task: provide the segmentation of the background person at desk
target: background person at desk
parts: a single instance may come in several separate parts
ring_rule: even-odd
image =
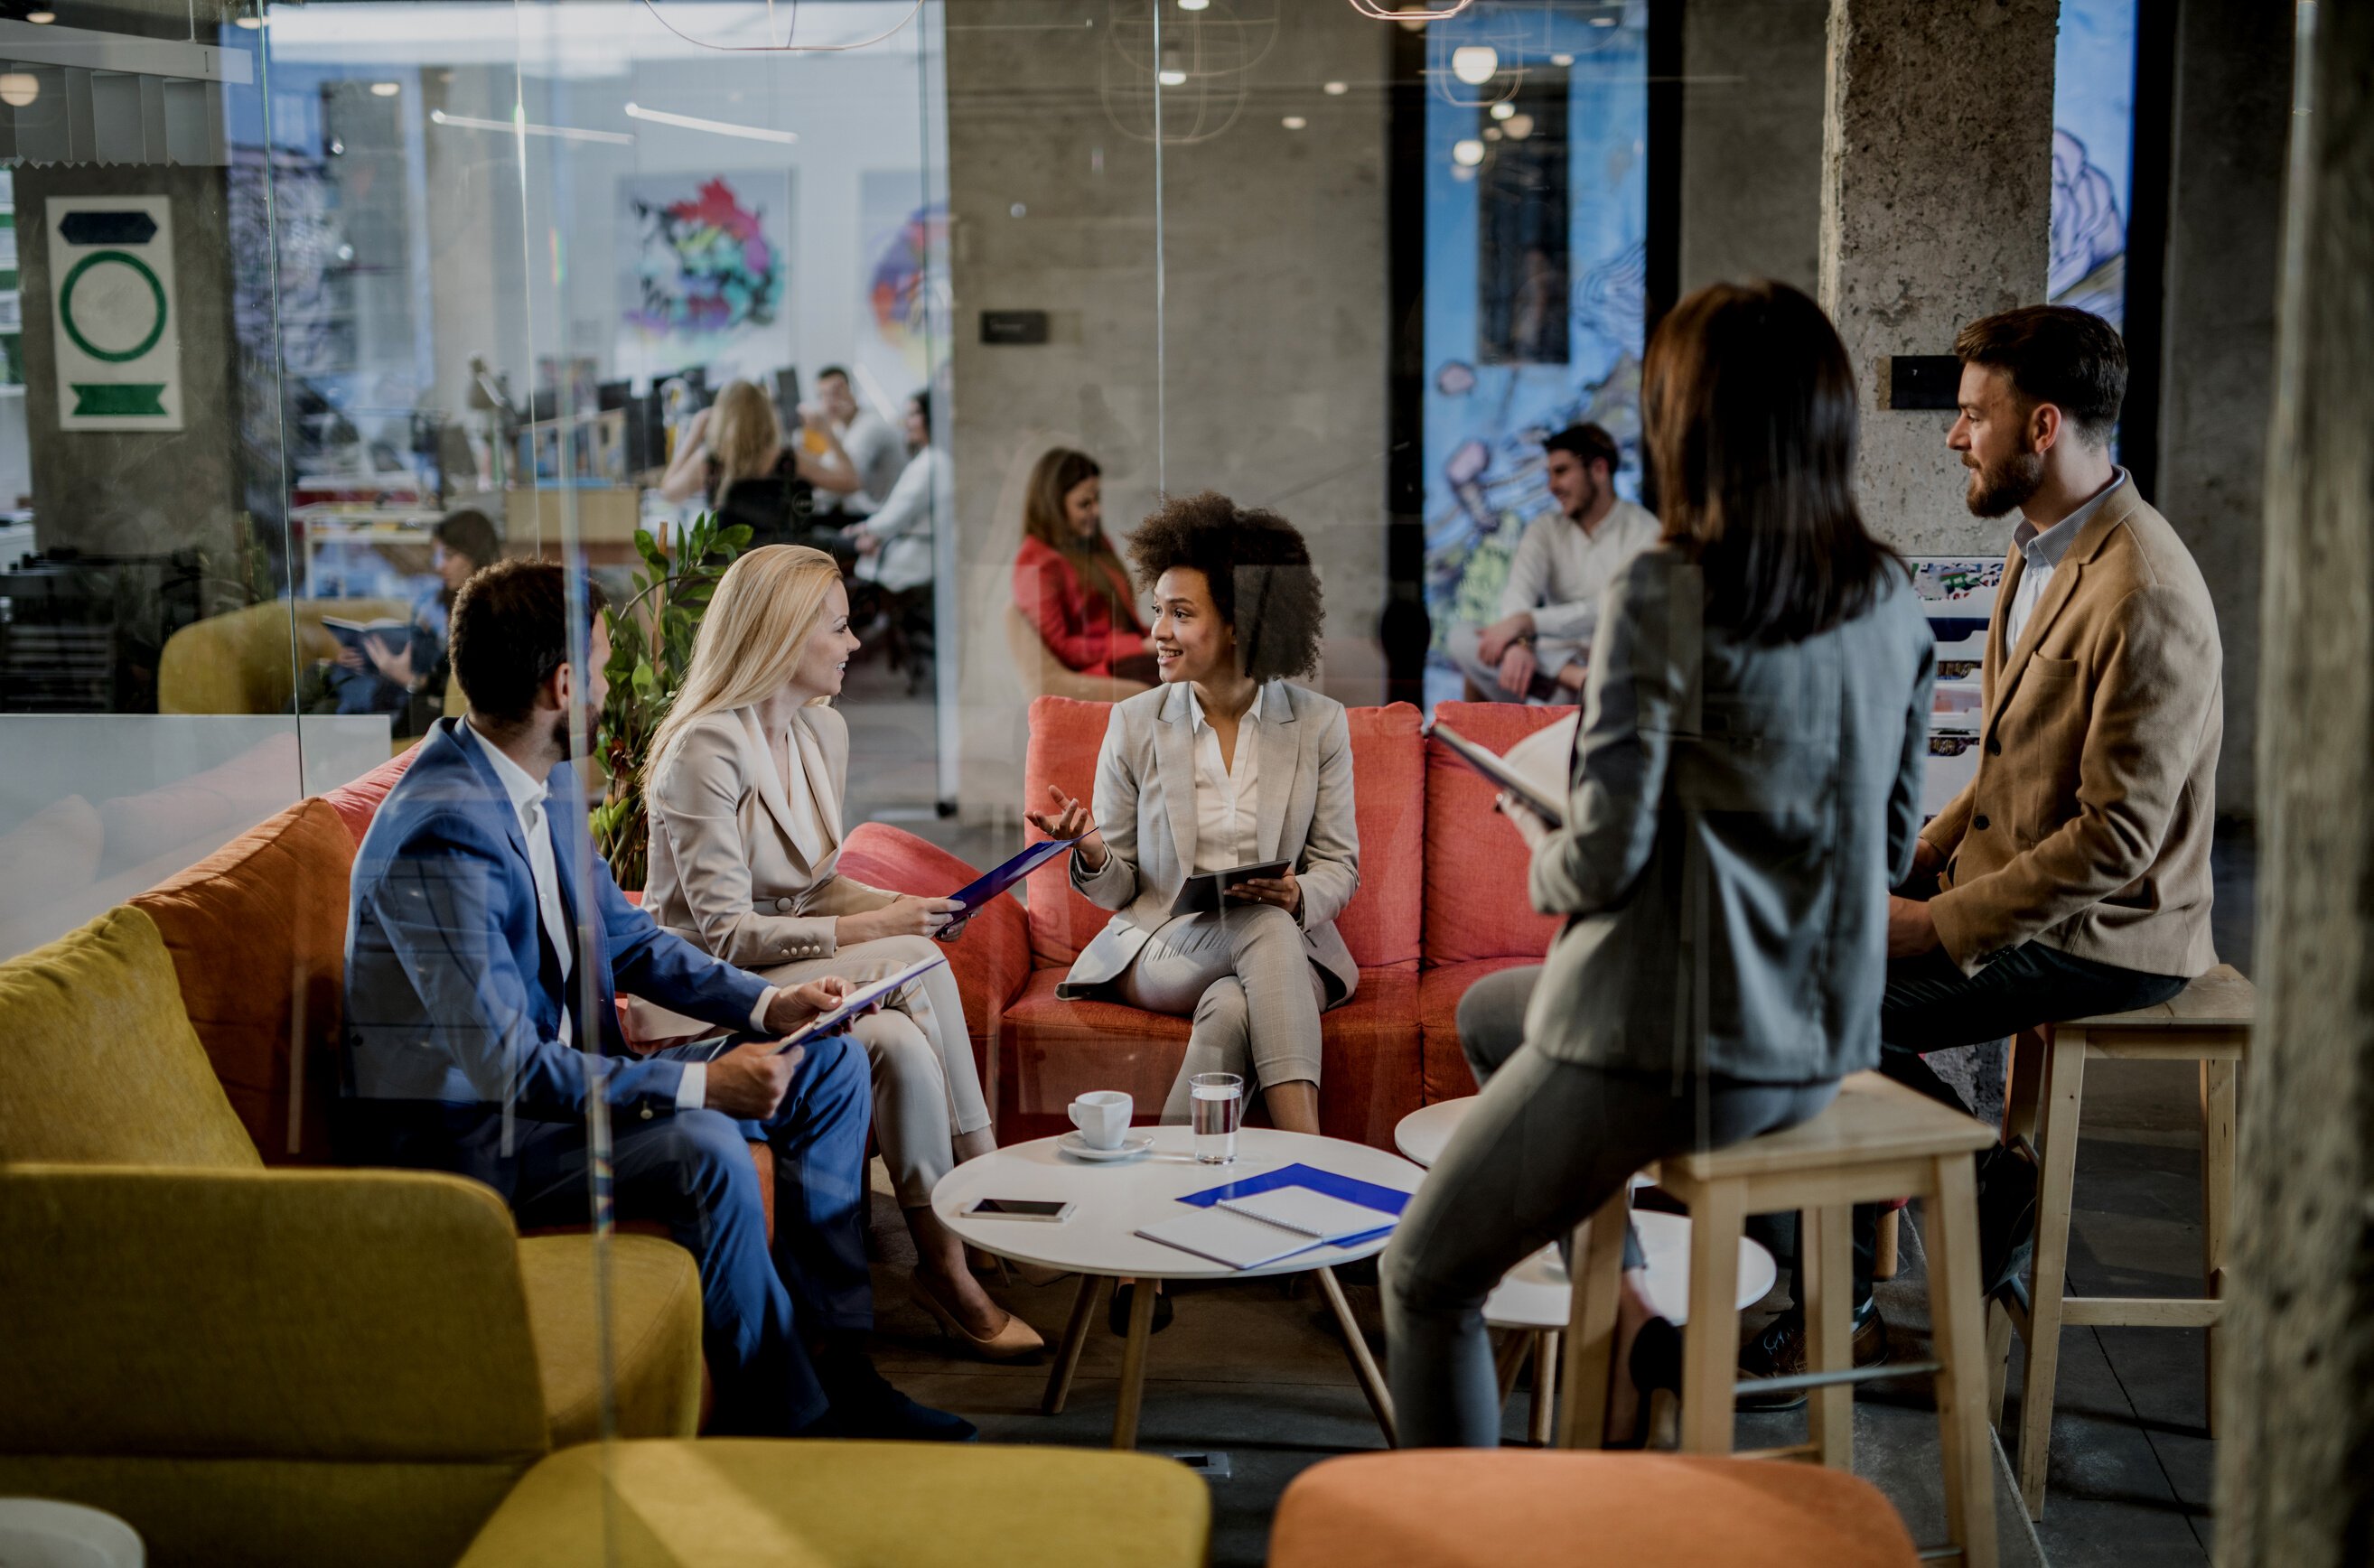
[[[822,419],[807,428],[822,430],[826,451],[815,456],[785,447],[777,413],[763,389],[745,380],[726,383],[711,407],[695,414],[658,488],[668,501],[680,503],[699,493],[722,521],[752,528],[752,544],[814,543],[809,534],[820,532],[830,537],[832,552],[845,570],[854,561],[854,552],[831,530],[817,530],[814,521],[816,490],[845,494],[859,487],[858,473]]]
[[[1237,1072],[1260,1088],[1277,1129],[1317,1134],[1322,1011],[1351,996],[1359,974],[1334,922],[1358,886],[1357,845],[1347,717],[1342,704],[1287,679],[1316,665],[1324,612],[1306,542],[1287,520],[1208,491],[1168,503],[1133,535],[1130,557],[1155,594],[1154,641],[1161,685],[1114,706],[1099,756],[1093,811],[1051,786],[1052,808],[1029,818],[1052,837],[1084,837],[1069,860],[1072,885],[1115,916],[1081,954],[1057,993],[1068,1000],[1109,989],[1129,1006],[1193,1018],[1188,1053],[1165,1108],[1165,1120],[1186,1119],[1188,1077],[1206,1071]],[[1187,877],[1282,858],[1291,866],[1281,877],[1240,882],[1230,891],[1241,907],[1172,917],[1169,910]]]
[[[656,734],[645,780],[651,826],[647,907],[663,929],[778,986],[792,987],[831,974],[860,986],[940,954],[929,938],[958,907],[952,900],[899,895],[837,874],[850,736],[845,720],[829,706],[859,642],[849,627],[849,600],[837,566],[820,551],[769,545],[737,558],[723,577],[699,630],[687,682]],[[967,1270],[961,1245],[931,1210],[931,1188],[960,1161],[989,1152],[995,1144],[954,974],[944,965],[850,1027],[870,1059],[876,1134],[918,1253],[916,1296],[951,1335],[987,1359],[1009,1359],[1040,1348],[1038,1334],[993,1303]],[[629,1013],[641,1040],[701,1033],[699,1023],[635,1001]]]

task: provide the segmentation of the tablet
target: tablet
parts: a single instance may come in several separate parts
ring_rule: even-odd
[[[1048,839],[1030,845],[1020,853],[947,896],[963,907],[949,916],[950,925],[960,922],[1021,882],[1035,869],[1074,848],[1079,840],[1075,839]],[[945,927],[938,940],[953,942],[960,933],[946,933]]]
[[[813,1038],[840,1032],[843,1025],[935,967],[946,964],[946,956],[934,954],[876,981],[869,982],[850,993],[839,1006],[818,1016],[782,1040],[775,1055]]]
[[[1279,860],[1228,868],[1219,872],[1189,876],[1169,911],[1173,916],[1195,913],[1218,913],[1230,901],[1224,898],[1226,888],[1247,880],[1275,877],[1288,869],[1291,862]]]
[[[1563,802],[1552,799],[1512,767],[1507,760],[1459,734],[1455,730],[1438,721],[1428,726],[1426,731],[1429,737],[1440,741],[1456,755],[1554,828],[1565,827],[1565,808]]]

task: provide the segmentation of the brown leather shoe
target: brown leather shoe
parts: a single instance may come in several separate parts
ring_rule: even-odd
[[[1743,1381],[1800,1375],[1809,1371],[1805,1327],[1802,1315],[1792,1310],[1779,1316],[1754,1340],[1742,1346],[1737,1376]],[[1886,1327],[1874,1298],[1852,1316],[1852,1365],[1861,1368],[1885,1363],[1890,1355]],[[1738,1410],[1773,1412],[1795,1410],[1807,1402],[1807,1390],[1797,1388],[1766,1393],[1743,1393],[1736,1398]]]

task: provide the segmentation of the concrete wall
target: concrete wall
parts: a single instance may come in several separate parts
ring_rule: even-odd
[[[1974,317],[2043,299],[2047,280],[2056,0],[1836,0],[1830,15],[1819,261],[1820,296],[1848,345],[1864,410],[1858,487],[1864,517],[1875,531],[1908,552],[2000,554],[2007,545],[2011,521],[1972,519],[1964,506],[1965,472],[1943,440],[1951,417],[1941,411],[1894,411],[1885,405],[1887,363],[1891,356],[1948,354],[1957,327]]]
[[[2289,117],[2292,35],[2288,14],[2243,0],[2186,0],[2179,14],[2158,492],[2153,498],[2196,555],[2215,602],[2226,658],[2226,734],[2217,786],[2220,813],[2250,817],[2254,812],[2262,494],[2273,385],[2285,141]]]
[[[1024,699],[1004,631],[1024,483],[1032,462],[1051,444],[1078,445],[1104,464],[1107,524],[1118,541],[1155,505],[1158,491],[1211,487],[1282,510],[1310,535],[1326,593],[1332,663],[1322,685],[1346,701],[1379,701],[1382,667],[1369,649],[1384,600],[1387,284],[1386,137],[1380,86],[1386,75],[1389,31],[1339,4],[1273,6],[1276,24],[1204,35],[1208,63],[1258,58],[1240,72],[1196,77],[1166,96],[1167,128],[1205,137],[1163,146],[1160,214],[1167,287],[1158,334],[1156,160],[1141,61],[1151,40],[1115,29],[1106,9],[1064,0],[977,0],[951,16],[948,39],[957,545],[962,626],[941,651],[962,657],[962,805],[970,817],[1005,818],[1016,811],[1025,741]],[[1048,310],[1053,341],[1042,346],[984,346],[979,340],[982,310]],[[1164,27],[1193,48],[1194,14],[1164,7]],[[1341,97],[1319,89],[1330,78],[1353,84]]]
[[[1680,287],[1685,293],[1709,283],[1769,275],[1811,292],[1816,287],[1828,0],[1691,0],[1683,12],[1684,45]]]

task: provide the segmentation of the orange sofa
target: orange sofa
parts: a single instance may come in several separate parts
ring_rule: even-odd
[[[1417,709],[1401,704],[1350,709],[1362,884],[1338,924],[1363,976],[1355,997],[1323,1016],[1322,1124],[1330,1135],[1390,1148],[1393,1125],[1421,1105],[1475,1091],[1458,1045],[1457,1000],[1477,977],[1542,957],[1557,925],[1530,910],[1525,893],[1526,851],[1513,829],[1491,817],[1492,787],[1442,747],[1422,739]],[[1061,860],[1032,873],[1027,911],[1010,899],[975,918],[950,952],[978,1057],[998,1057],[1000,1139],[1008,1142],[1065,1129],[1064,1106],[1087,1088],[1122,1088],[1135,1096],[1142,1121],[1157,1113],[1186,1048],[1189,1021],[1104,1000],[1060,1001],[1054,989],[1079,950],[1110,918],[1070,886]],[[1087,799],[1110,705],[1043,696],[1031,703],[1025,797],[1038,802],[1050,783]],[[960,860],[897,829],[871,823],[852,831],[843,849],[843,870],[874,884],[915,893],[951,892],[978,874]],[[1500,751],[1570,710],[1444,703],[1437,714],[1472,739]]]

